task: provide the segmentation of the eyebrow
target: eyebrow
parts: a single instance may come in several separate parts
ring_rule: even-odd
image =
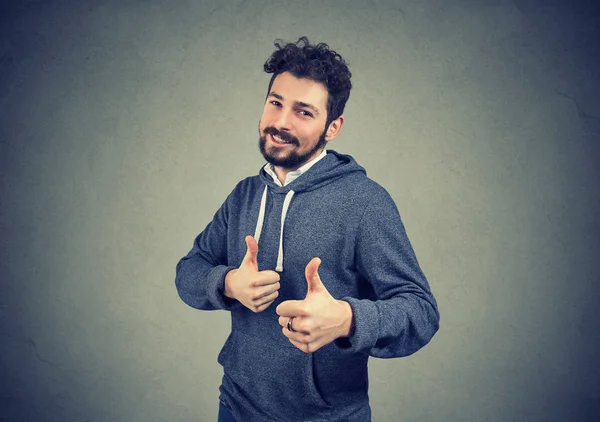
[[[319,110],[314,106],[308,103],[303,102],[299,101],[294,101],[295,106],[303,108],[307,108],[313,111],[316,115],[320,114]],[[272,91],[272,92],[269,93],[269,97],[273,97],[277,99],[282,101],[284,100],[283,96],[280,95]]]

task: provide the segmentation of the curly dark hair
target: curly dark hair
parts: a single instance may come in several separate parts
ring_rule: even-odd
[[[307,78],[323,84],[328,90],[326,129],[332,121],[342,115],[352,87],[350,79],[351,73],[344,59],[337,53],[329,48],[328,44],[322,43],[312,46],[306,36],[301,36],[296,43],[285,43],[279,39],[275,40],[274,44],[277,49],[267,60],[264,65],[265,72],[273,74],[269,83],[268,92],[270,92],[273,83],[277,75],[288,71],[297,78]]]

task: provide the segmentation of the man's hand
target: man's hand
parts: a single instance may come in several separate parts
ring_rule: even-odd
[[[318,269],[321,262],[320,258],[313,258],[306,267],[305,274],[308,285],[308,291],[305,299],[300,301],[296,300],[285,301],[278,306],[276,311],[279,316],[279,324],[283,327],[282,331],[292,344],[306,353],[311,353],[341,337],[346,337],[350,335],[353,318],[352,309],[347,302],[334,299],[325,288],[318,274]],[[287,328],[291,317],[291,326],[292,332]]]
[[[279,281],[280,277],[278,273],[272,270],[258,271],[257,254],[258,256],[258,245],[255,239],[251,236],[247,236],[245,239],[247,247],[247,252],[239,268],[229,271],[225,278],[225,286],[224,293],[226,297],[236,299],[246,307],[254,312],[260,312],[264,310],[278,297],[280,285]]]

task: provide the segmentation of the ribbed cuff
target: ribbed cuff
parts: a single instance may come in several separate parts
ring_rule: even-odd
[[[379,328],[379,312],[375,302],[368,300],[361,300],[350,297],[340,299],[349,303],[352,309],[354,324],[354,331],[350,337],[336,339],[335,344],[339,347],[352,352],[364,352],[366,353],[374,347],[378,338]]]
[[[217,309],[230,310],[242,304],[234,299],[227,298],[224,294],[225,277],[229,271],[235,269],[235,267],[220,265],[213,268],[208,275],[207,280],[208,284],[207,289],[207,297],[211,304]]]

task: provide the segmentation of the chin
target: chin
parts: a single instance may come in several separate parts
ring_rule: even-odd
[[[288,161],[290,157],[290,153],[283,153],[279,151],[274,152],[271,150],[267,150],[266,153],[263,153],[264,158],[271,164],[276,166],[285,168]]]

